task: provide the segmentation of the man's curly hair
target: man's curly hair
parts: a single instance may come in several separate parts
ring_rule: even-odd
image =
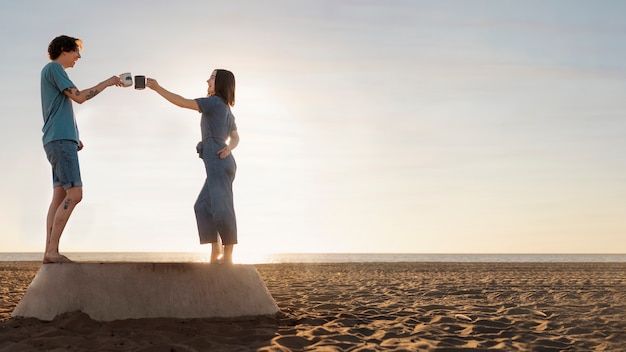
[[[81,51],[82,49],[82,42],[80,39],[71,37],[65,35],[61,35],[53,39],[50,43],[48,47],[48,53],[50,60],[56,60],[60,56],[62,52]]]

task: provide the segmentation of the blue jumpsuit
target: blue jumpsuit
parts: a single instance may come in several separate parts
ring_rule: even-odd
[[[224,245],[237,244],[237,228],[234,208],[232,184],[236,173],[236,164],[232,153],[224,159],[220,158],[217,152],[224,147],[231,132],[237,129],[234,117],[228,105],[218,96],[195,99],[202,114],[201,121],[202,142],[198,146],[199,157],[204,161],[206,173],[206,180],[194,206],[200,241],[201,244],[217,242],[217,238],[219,234]]]

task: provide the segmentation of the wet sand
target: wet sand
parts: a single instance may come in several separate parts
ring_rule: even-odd
[[[0,351],[315,351],[624,351],[626,344],[626,263],[395,263],[269,264],[255,265],[281,311],[278,315],[247,320],[181,319],[139,319],[98,322],[79,312],[62,315],[49,323],[30,318],[10,318],[11,313],[42,264],[32,262],[0,262]]]

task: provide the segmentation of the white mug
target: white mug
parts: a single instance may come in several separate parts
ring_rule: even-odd
[[[119,75],[120,79],[121,80],[124,87],[127,87],[132,86],[133,82],[133,80],[132,76],[130,72],[128,72]]]

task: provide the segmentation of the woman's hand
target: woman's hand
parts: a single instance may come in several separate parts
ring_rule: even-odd
[[[159,85],[156,79],[150,78],[146,78],[146,87],[151,88],[149,89],[156,90],[159,86]]]
[[[221,159],[223,159],[230,155],[232,150],[238,146],[239,142],[239,135],[237,131],[238,130],[232,130],[227,141],[228,144],[223,148],[217,152],[217,153]]]
[[[230,155],[231,151],[230,147],[228,145],[226,146],[217,152],[217,153],[221,159],[223,159]]]

